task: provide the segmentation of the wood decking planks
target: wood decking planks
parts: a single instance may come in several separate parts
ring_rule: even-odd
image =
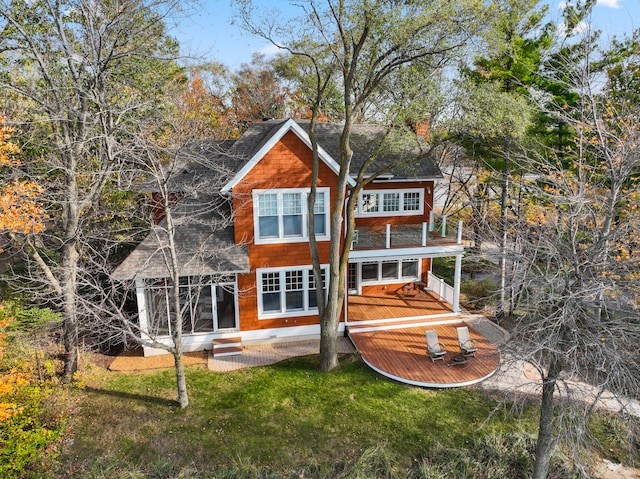
[[[428,291],[422,291],[418,294],[414,295],[409,295],[397,294],[350,296],[348,300],[348,322],[371,320],[374,319],[386,319],[420,317],[441,314],[451,313],[451,306]]]
[[[351,339],[366,363],[375,370],[386,376],[399,381],[420,386],[441,388],[468,385],[478,382],[493,374],[500,364],[499,351],[489,341],[471,328],[469,328],[471,338],[477,342],[478,350],[475,358],[470,356],[465,364],[451,366],[449,362],[453,356],[461,353],[458,346],[456,326],[467,325],[462,322],[453,324],[444,324],[414,327],[400,327],[393,329],[361,332],[357,331],[350,332]],[[439,338],[448,352],[443,361],[432,362],[427,353],[425,335],[426,329],[436,329]]]

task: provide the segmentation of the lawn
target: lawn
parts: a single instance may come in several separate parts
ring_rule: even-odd
[[[147,374],[100,373],[85,389],[78,422],[74,426],[76,437],[73,445],[67,452],[69,463],[84,464],[96,457],[111,458],[137,467],[167,461],[177,465],[197,464],[204,468],[220,468],[234,461],[249,462],[260,467],[281,470],[313,464],[328,464],[354,461],[368,448],[383,443],[405,464],[422,455],[434,440],[450,446],[462,445],[476,434],[479,429],[509,429],[511,421],[505,422],[502,413],[488,419],[496,404],[481,394],[472,390],[431,391],[399,385],[381,378],[358,362],[343,358],[343,367],[331,373],[319,373],[315,356],[286,361],[269,367],[254,368],[232,373],[213,373],[201,368],[190,368],[188,378],[191,405],[182,411],[173,403],[175,380],[171,370]]]
[[[183,411],[174,402],[174,376],[172,370],[140,374],[109,372],[95,368],[88,376],[85,388],[78,392],[78,410],[68,427],[75,437],[64,449],[59,476],[80,477],[388,477],[408,477],[422,469],[422,477],[439,477],[425,472],[425,458],[450,455],[452,451],[474,451],[493,441],[510,456],[506,461],[526,462],[520,468],[527,467],[532,443],[530,432],[535,430],[535,414],[530,410],[517,420],[507,413],[507,406],[474,389],[427,390],[394,383],[378,376],[354,357],[341,357],[341,368],[331,373],[318,373],[316,355],[289,360],[278,364],[230,373],[214,373],[200,367],[188,368],[188,381],[191,405]],[[349,475],[348,470],[364,470],[360,463],[368,457],[370,462],[385,462],[386,472],[372,475]],[[462,458],[467,475],[455,477],[476,477],[469,459]],[[518,471],[510,475],[495,467],[497,477],[520,477]],[[478,462],[488,462],[486,451]],[[522,443],[518,452],[511,441]],[[507,463],[505,471],[515,468]]]

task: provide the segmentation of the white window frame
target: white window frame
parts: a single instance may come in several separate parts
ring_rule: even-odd
[[[294,267],[262,268],[256,270],[256,282],[258,302],[258,319],[266,319],[318,315],[318,307],[309,307],[309,293],[312,288],[309,287],[313,277],[313,270],[312,266],[298,266]],[[303,271],[303,283],[302,287],[303,301],[303,307],[299,309],[287,311],[286,298],[286,276],[287,272],[298,272]],[[263,305],[263,274],[275,274],[279,275],[280,311],[271,311],[265,312]],[[324,272],[325,284],[325,299],[328,289],[328,265],[320,265]]]
[[[287,189],[258,189],[253,191],[254,244],[273,244],[286,243],[307,242],[309,238],[308,233],[308,199],[310,190],[307,188],[291,188]],[[264,194],[271,194],[276,195],[277,207],[278,237],[261,238],[259,234],[259,197]],[[300,236],[284,236],[284,203],[283,198],[285,194],[301,194],[301,201],[302,231]],[[318,194],[323,194],[324,200],[323,211],[319,212],[320,206],[316,201],[315,208],[316,213],[325,215],[324,222],[325,230],[325,234],[316,234],[316,241],[326,241],[330,240],[330,220],[329,216],[330,206],[330,187],[321,187],[316,189]]]
[[[424,215],[424,207],[425,195],[424,188],[409,188],[407,189],[391,189],[369,190],[364,190],[359,193],[355,215],[357,217],[378,217],[403,216]],[[399,194],[399,209],[396,211],[384,211],[384,198],[385,194]],[[364,212],[363,195],[375,195],[377,198],[377,211]],[[405,204],[405,194],[419,194],[419,208],[416,210],[407,210]]]
[[[403,283],[409,281],[418,280],[420,277],[422,264],[422,260],[418,258],[399,258],[401,259],[388,260],[370,261],[360,262],[358,265],[358,272],[359,280],[362,285],[393,284],[391,283]],[[362,276],[362,263],[373,264],[377,264],[377,277],[374,279],[367,279]],[[403,262],[417,262],[417,275],[413,276],[403,276],[402,271]],[[383,277],[383,263],[397,263],[397,273],[395,277],[389,278]]]

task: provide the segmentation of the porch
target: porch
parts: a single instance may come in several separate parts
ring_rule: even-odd
[[[496,347],[482,332],[490,322],[486,319],[480,323],[477,317],[453,312],[449,304],[430,291],[421,291],[416,294],[392,293],[394,294],[350,296],[348,300],[347,329],[350,338],[366,364],[380,374],[396,381],[422,387],[443,388],[466,386],[481,382],[495,373],[500,363],[500,354]],[[464,364],[454,364],[451,359],[460,353],[456,327],[467,326],[478,349],[474,357],[468,357]],[[425,332],[429,329],[435,329],[447,352],[444,359],[433,362],[427,354]]]

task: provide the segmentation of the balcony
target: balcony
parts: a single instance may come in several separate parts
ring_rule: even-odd
[[[370,227],[356,227],[352,247],[353,251],[364,250],[425,247],[434,246],[462,245],[462,221],[458,222],[457,227],[452,227],[447,224],[446,216],[442,217],[437,223],[432,216],[431,221],[410,225],[395,225],[389,224]]]

